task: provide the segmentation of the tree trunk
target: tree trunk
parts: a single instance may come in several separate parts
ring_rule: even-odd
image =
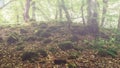
[[[120,32],[120,10],[119,12],[119,16],[118,21],[118,26],[117,28]]]
[[[84,9],[83,11],[84,5],[84,0],[82,0],[81,12],[82,16],[83,25],[85,26],[85,22],[84,15]]]
[[[35,5],[35,1],[33,1],[32,4],[32,19],[35,20],[36,20],[35,16],[36,18],[35,13],[36,8]]]
[[[30,4],[31,0],[26,0],[26,2],[24,12],[24,21],[27,22],[29,21],[29,14]]]
[[[65,5],[65,4],[64,0],[61,0],[61,5],[66,15],[66,16],[68,23],[67,23],[69,30],[71,27],[71,25],[72,21],[70,17],[69,13]]]
[[[59,12],[59,21],[62,21],[63,16],[62,11],[62,7],[60,1],[61,0],[57,0]]]
[[[88,8],[87,12],[88,10],[88,17],[87,21],[88,27],[87,25],[88,31],[88,32],[94,35],[97,35],[99,33],[98,20],[98,16],[97,7],[98,9],[97,1],[95,0],[87,0],[88,6],[87,10]]]
[[[103,0],[104,5],[103,8],[102,16],[101,25],[99,26],[104,26],[105,17],[107,10],[107,6],[108,0]]]

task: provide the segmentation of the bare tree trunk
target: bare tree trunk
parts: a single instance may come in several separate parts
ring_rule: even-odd
[[[66,15],[66,16],[68,23],[68,27],[70,30],[72,21],[71,19],[68,11],[65,5],[65,4],[64,0],[61,0],[61,5]]]
[[[107,6],[108,0],[103,0],[104,5],[103,8],[102,16],[101,25],[99,26],[103,26],[104,24],[105,19],[105,15],[107,11]]]
[[[98,20],[98,12],[97,11],[98,5],[96,0],[87,0],[88,6],[88,17],[87,22],[88,26],[87,29],[88,27],[88,32],[94,35],[98,34],[99,33]]]
[[[56,21],[58,18],[58,11],[56,7],[55,19]]]
[[[24,12],[24,21],[27,22],[29,21],[29,14],[30,4],[31,0],[26,0],[26,2]]]
[[[35,20],[36,20],[35,16],[36,18],[35,13],[36,8],[35,5],[35,1],[33,1],[32,4],[32,19]]]
[[[84,14],[84,9],[83,11],[84,5],[84,0],[82,0],[82,4],[81,8],[82,18],[83,24],[85,27],[85,23]]]
[[[118,21],[118,26],[117,28],[120,32],[120,10],[119,12],[119,16]]]
[[[62,11],[62,7],[60,1],[61,0],[57,0],[59,11],[59,21],[62,21],[63,16]]]

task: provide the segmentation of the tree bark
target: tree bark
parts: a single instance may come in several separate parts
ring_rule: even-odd
[[[62,21],[63,16],[62,11],[62,7],[60,1],[61,0],[57,0],[59,13],[59,21]]]
[[[120,32],[120,10],[119,13],[118,24],[117,28]]]
[[[102,16],[101,25],[100,24],[101,27],[104,26],[105,16],[105,15],[107,11],[107,6],[108,0],[103,0],[104,5],[103,8]]]
[[[24,12],[24,21],[27,22],[28,22],[30,18],[29,19],[29,14],[30,4],[31,0],[26,0],[26,2]]]
[[[83,4],[82,2],[81,11],[83,24],[85,27],[86,22],[85,24],[84,13],[84,9],[83,11],[84,5],[84,0],[82,0]]]
[[[32,19],[35,20],[36,20],[35,16],[36,18],[35,12],[36,8],[35,5],[35,1],[33,1],[32,4]]]
[[[99,33],[98,20],[98,16],[97,7],[98,9],[97,1],[95,0],[87,0],[88,5],[87,12],[88,10],[88,14],[87,25],[88,23],[87,29],[88,27],[88,32],[94,35],[97,35]]]
[[[72,21],[70,17],[69,13],[65,5],[65,4],[64,0],[61,0],[61,5],[66,15],[66,16],[68,23],[67,24],[69,29],[71,29],[71,25]]]

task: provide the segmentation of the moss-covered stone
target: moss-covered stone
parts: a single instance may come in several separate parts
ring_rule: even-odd
[[[68,61],[61,59],[55,59],[54,62],[54,64],[59,65],[68,63],[66,62]]]
[[[52,35],[50,33],[45,31],[46,30],[39,30],[34,34],[38,37],[48,37]]]
[[[45,44],[48,44],[52,42],[52,40],[50,39],[46,39],[42,42]]]
[[[73,49],[73,45],[71,41],[65,41],[58,44],[58,45],[60,49],[65,51],[66,50]]]
[[[7,40],[7,44],[11,44],[9,45],[16,43],[18,40],[19,39],[12,36],[9,36]]]
[[[28,33],[28,31],[24,29],[20,29],[20,33],[23,34]]]
[[[39,56],[46,57],[48,56],[47,51],[43,50],[44,49],[41,49],[37,50],[37,54],[38,53],[41,55]]]
[[[36,52],[24,52],[22,56],[21,55],[22,61],[28,61],[33,62],[37,60],[39,56]]]
[[[0,43],[3,43],[4,41],[2,37],[0,37]]]

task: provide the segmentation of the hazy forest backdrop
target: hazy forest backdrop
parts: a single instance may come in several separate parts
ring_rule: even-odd
[[[120,68],[120,0],[0,0],[0,68]]]

